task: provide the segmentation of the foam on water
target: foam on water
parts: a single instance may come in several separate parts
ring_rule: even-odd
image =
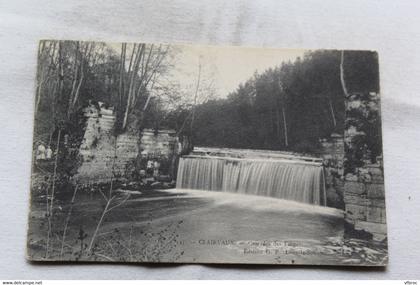
[[[226,205],[231,207],[246,208],[255,211],[262,211],[275,212],[277,211],[295,213],[299,213],[318,214],[328,216],[343,217],[343,211],[335,208],[331,208],[317,205],[312,205],[299,202],[268,197],[244,195],[236,193],[196,190],[175,188],[177,189],[169,189],[164,191],[176,194],[187,194],[187,197],[202,198],[212,200],[214,207]],[[187,198],[183,195],[178,198]]]

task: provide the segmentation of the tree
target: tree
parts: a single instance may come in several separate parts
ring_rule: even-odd
[[[127,72],[128,76],[128,81],[127,90],[123,90],[123,86],[126,86],[124,72],[120,73],[121,98],[125,97],[125,104],[121,104],[121,111],[123,111],[121,130],[125,130],[128,123],[129,115],[133,113],[139,101],[140,97],[147,95],[147,98],[140,110],[138,116],[140,119],[140,125],[144,115],[144,112],[147,108],[153,93],[150,89],[151,89],[156,81],[158,75],[163,73],[165,70],[165,65],[164,61],[169,53],[169,46],[159,45],[157,48],[155,45],[141,44],[133,44],[128,68]],[[124,69],[126,58],[127,44],[123,44],[121,50],[121,65]]]
[[[281,82],[281,80],[279,80],[279,97],[280,103],[277,104],[277,111],[278,131],[278,136],[280,136],[279,131],[279,125],[280,125],[279,121],[279,117],[278,113],[279,107],[278,105],[281,105],[282,114],[282,118],[284,127],[284,143],[286,147],[288,147],[288,143],[287,126],[286,115],[285,111],[286,101],[286,93],[284,92],[283,85]]]
[[[299,58],[292,62],[287,62],[269,69],[260,74],[255,74],[248,81],[241,85],[225,99],[211,100],[196,106],[193,136],[197,145],[209,145],[223,147],[236,147],[281,150],[290,150],[307,152],[316,151],[319,146],[319,139],[327,137],[333,132],[344,133],[344,100],[340,80],[338,76],[340,68],[340,51],[316,51],[306,53],[303,58]]]
[[[200,84],[201,74],[201,61],[199,61],[198,70],[197,80],[196,83],[196,87],[194,95],[194,102],[192,107],[192,111],[190,127],[190,134],[194,133],[193,132],[193,127],[195,116],[195,111],[197,103],[197,99],[198,97]]]

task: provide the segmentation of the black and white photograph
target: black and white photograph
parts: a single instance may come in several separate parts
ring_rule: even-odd
[[[41,40],[39,44],[34,99],[34,123],[27,242],[27,259],[34,261],[111,262],[304,265],[387,266],[388,252],[381,125],[380,54],[370,50],[340,50],[286,49],[153,43],[114,43],[56,40]]]

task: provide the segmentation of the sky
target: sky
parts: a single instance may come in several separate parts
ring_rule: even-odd
[[[302,57],[306,50],[296,49],[279,49],[257,48],[235,47],[205,46],[187,45],[177,46],[177,52],[173,70],[169,72],[168,77],[179,82],[182,86],[188,90],[193,89],[197,81],[199,66],[201,62],[201,79],[204,85],[206,81],[211,81],[218,98],[224,98],[231,92],[236,90],[240,83],[246,82],[255,72],[262,73],[267,69],[281,64],[282,62],[293,61],[298,57]]]
[[[185,45],[173,45],[173,49],[174,58],[172,62],[173,66],[165,75],[165,79],[178,84],[184,95],[189,97],[188,100],[192,100],[194,96],[198,75],[199,66],[201,65],[201,75],[199,97],[199,102],[202,102],[206,94],[201,94],[210,86],[214,93],[212,96],[218,98],[225,98],[230,93],[234,91],[238,88],[239,84],[244,83],[253,76],[255,72],[261,73],[270,68],[281,64],[282,62],[293,61],[298,57],[302,57],[307,50],[299,49],[285,49],[221,46]],[[108,45],[114,49],[118,55],[121,51],[121,44],[112,43]]]

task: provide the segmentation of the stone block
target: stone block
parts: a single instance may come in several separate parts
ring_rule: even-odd
[[[385,208],[385,200],[381,199],[367,198],[366,195],[362,195],[352,194],[345,193],[344,198],[344,203],[347,204],[352,204],[373,207],[378,207]]]
[[[373,183],[367,183],[366,186],[367,197],[370,198],[383,198],[385,197],[384,186],[383,184]]]
[[[346,216],[351,219],[353,220],[366,221],[367,215],[367,207],[362,205],[350,204],[346,204],[345,206]]]
[[[382,223],[369,222],[365,221],[356,221],[355,224],[355,229],[360,230],[364,230],[371,233],[383,234],[386,235],[387,229],[386,224]]]
[[[369,205],[374,207],[378,207],[385,208],[385,199],[378,198],[380,199],[369,198],[368,201],[369,201]]]
[[[353,195],[345,193],[344,197],[344,201],[346,205],[348,204],[352,204],[364,206],[369,206],[370,202],[367,198],[362,195]]]
[[[383,183],[384,180],[383,173],[380,167],[378,166],[372,167],[374,166],[372,166],[367,167],[367,168],[372,178],[372,182],[375,183]]]
[[[375,241],[381,242],[385,240],[387,238],[387,234],[385,233],[372,233],[372,239]]]
[[[386,215],[385,208],[381,207],[372,207],[372,206],[367,208],[367,212],[366,221],[370,222],[379,223],[386,223]]]
[[[359,182],[353,181],[345,181],[344,185],[344,189],[345,193],[364,194],[366,190],[366,188],[364,184]]]

